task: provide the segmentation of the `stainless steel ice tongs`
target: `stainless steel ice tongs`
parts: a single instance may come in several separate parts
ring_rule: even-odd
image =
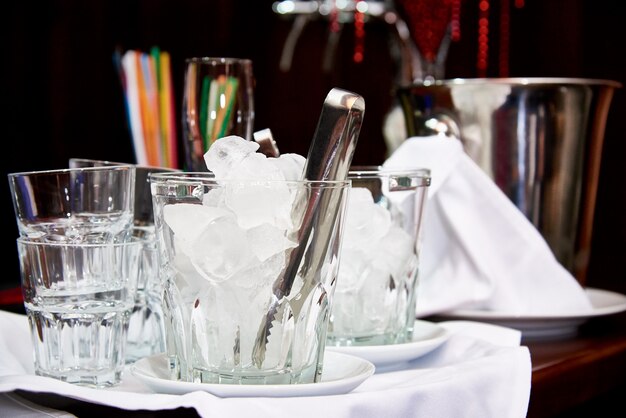
[[[334,87],[326,97],[314,136],[312,140],[303,173],[303,178],[307,180],[346,180],[360,131],[365,108],[364,100],[360,95]],[[283,298],[289,295],[305,252],[311,231],[315,230],[317,234],[322,234],[321,242],[328,242],[327,236],[332,232],[333,223],[323,223],[321,213],[331,213],[334,219],[339,208],[335,195],[318,190],[310,195],[302,223],[297,235],[299,245],[290,252],[285,268],[273,288],[273,298],[260,326],[253,351],[253,362],[260,368],[265,358],[266,346],[272,325]],[[295,314],[298,314],[304,300],[291,300],[291,307]],[[322,254],[325,250],[316,252]],[[317,265],[314,261],[310,265]]]

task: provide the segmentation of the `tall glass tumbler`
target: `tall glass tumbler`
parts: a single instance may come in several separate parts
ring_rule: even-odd
[[[220,57],[194,57],[186,60],[186,70],[184,82],[184,94],[182,108],[183,141],[185,157],[185,171],[208,171],[202,157],[214,141],[225,136],[236,135],[249,140],[253,140],[254,108],[254,82],[252,61],[247,59]]]
[[[172,379],[208,383],[241,384],[289,384],[318,382],[321,378],[328,320],[339,261],[343,217],[350,181],[216,180],[212,173],[158,173],[150,176],[155,209],[155,220],[161,272],[165,280],[164,313],[166,325],[166,345]],[[302,235],[310,221],[309,202],[317,197],[319,202],[328,202],[323,210],[314,211],[316,228],[307,229],[311,233]]]
[[[422,223],[430,177],[430,171],[426,169],[400,169],[372,166],[368,167],[353,167],[348,175],[352,183],[345,220],[341,261],[328,331],[329,345],[340,346],[376,345],[404,343],[411,340],[415,319]]]

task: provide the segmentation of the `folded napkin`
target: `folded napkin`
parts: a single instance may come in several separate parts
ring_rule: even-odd
[[[361,418],[387,416],[418,417],[451,417],[520,418],[526,416],[530,394],[531,376],[531,363],[528,348],[520,345],[520,331],[493,325],[464,321],[452,321],[439,323],[450,332],[449,338],[435,350],[406,364],[404,368],[391,372],[377,372],[350,393],[328,396],[277,398],[266,397],[234,398],[222,398],[200,391],[180,395],[156,394],[126,370],[120,385],[109,389],[92,389],[34,375],[32,365],[31,346],[26,316],[0,311],[0,393],[8,393],[19,389],[35,393],[52,393],[91,403],[111,406],[128,410],[169,410],[181,407],[194,408],[202,417],[238,417],[242,416],[267,417],[350,417]],[[0,411],[9,400],[0,396]]]
[[[420,257],[420,277],[417,307],[419,317],[459,308],[493,310],[503,314],[520,315],[546,315],[572,313],[583,314],[592,310],[591,304],[583,289],[572,275],[557,261],[545,240],[536,228],[469,156],[463,150],[460,140],[435,136],[409,138],[400,145],[383,164],[387,167],[401,167],[412,166],[430,168],[432,176],[425,216]]]

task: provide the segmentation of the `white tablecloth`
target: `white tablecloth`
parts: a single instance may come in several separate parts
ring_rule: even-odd
[[[122,384],[112,389],[92,389],[34,375],[32,362],[31,345],[26,316],[0,311],[0,394],[0,412],[12,399],[5,394],[20,389],[32,392],[47,392],[97,404],[107,405],[129,410],[158,410],[182,407],[195,408],[199,415],[205,417],[321,417],[438,417],[517,418],[526,416],[530,393],[531,363],[528,349],[520,344],[520,331],[486,324],[466,321],[451,321],[439,323],[451,331],[449,339],[433,351],[407,364],[406,368],[397,371],[375,374],[350,393],[330,396],[278,398],[220,398],[205,392],[193,392],[182,395],[155,394],[128,371],[124,375]],[[34,413],[20,416],[39,416]],[[12,403],[13,410],[20,406]]]

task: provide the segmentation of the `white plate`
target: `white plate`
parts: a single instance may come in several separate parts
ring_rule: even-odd
[[[364,346],[327,346],[326,350],[360,357],[371,362],[376,366],[376,370],[379,371],[413,360],[435,349],[447,340],[449,336],[449,332],[441,326],[434,323],[422,320],[415,320],[413,338],[411,342],[399,344]]]
[[[591,288],[586,288],[585,291],[592,305],[592,311],[583,313],[541,314],[536,314],[519,316],[501,313],[494,311],[464,309],[451,311],[436,315],[442,319],[466,319],[486,322],[521,330],[524,340],[547,339],[568,337],[576,334],[579,326],[594,317],[609,315],[626,311],[626,295],[606,290]]]
[[[321,382],[316,383],[298,384],[246,385],[197,383],[176,381],[170,380],[167,359],[163,353],[140,359],[131,366],[131,373],[156,392],[170,394],[183,394],[195,391],[204,391],[220,397],[278,397],[319,396],[349,393],[374,373],[375,368],[372,363],[358,357],[326,351],[324,357],[324,365]]]

